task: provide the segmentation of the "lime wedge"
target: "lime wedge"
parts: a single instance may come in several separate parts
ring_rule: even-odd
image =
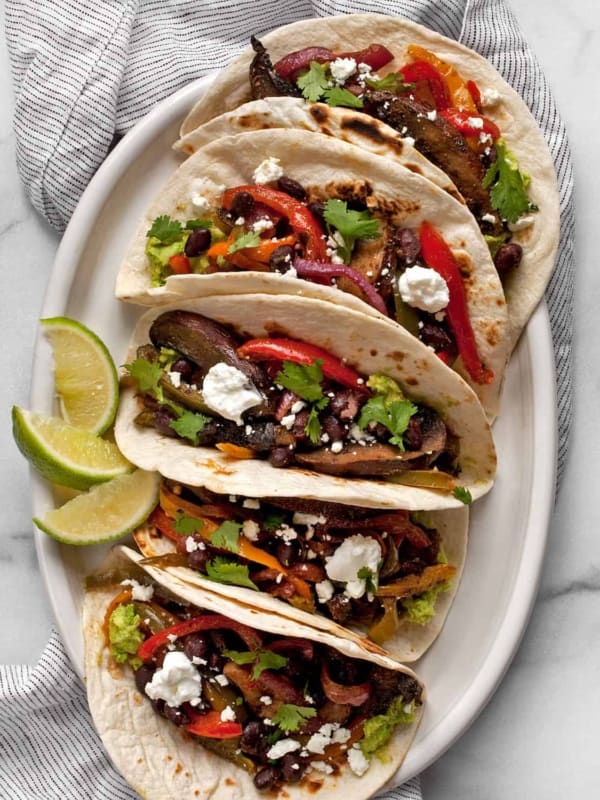
[[[137,470],[130,474],[120,476],[111,481],[94,487],[87,492],[72,499],[59,508],[48,512],[42,519],[34,518],[34,523],[45,533],[63,543],[74,545],[91,545],[110,541],[121,537],[138,527],[144,522],[158,502],[159,474]]]
[[[59,418],[36,413],[14,406],[12,410],[13,434],[16,444],[27,459],[45,478],[54,483],[76,489],[87,489],[94,485],[131,471],[133,467],[121,454],[116,445],[91,433],[69,425]]]
[[[72,425],[99,434],[105,432],[114,420],[118,403],[118,378],[116,368],[109,352],[104,344],[93,332],[77,321],[63,317],[41,319],[42,328],[52,347],[55,366],[55,386],[60,400],[62,417]]]

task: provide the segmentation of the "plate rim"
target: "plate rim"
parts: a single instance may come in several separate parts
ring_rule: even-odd
[[[425,739],[414,744],[392,782],[395,786],[410,779],[431,765],[471,726],[490,700],[509,667],[524,634],[535,602],[542,571],[554,498],[558,442],[557,413],[555,394],[555,368],[548,310],[544,300],[534,312],[512,357],[526,358],[531,372],[533,419],[532,443],[544,456],[534,458],[527,532],[509,603],[495,638],[483,659],[467,693],[459,698],[441,722],[430,731]],[[168,124],[184,114],[213,77],[212,73],[193,81],[159,103],[129,131],[111,152],[93,177],[80,199],[57,250],[42,307],[41,317],[55,316],[63,313],[91,224],[101,211],[130,160]],[[50,576],[59,568],[68,579],[68,570],[57,544],[34,527],[35,548],[39,566],[56,623],[76,672],[83,679],[82,648],[74,645],[72,634],[61,622],[61,609],[65,586],[55,586]],[[30,403],[35,410],[47,410],[53,394],[48,374],[49,357],[43,355],[42,332],[38,330],[34,346]],[[31,494],[34,513],[49,506],[51,495],[48,484],[31,471]],[[551,384],[552,391],[544,391]]]

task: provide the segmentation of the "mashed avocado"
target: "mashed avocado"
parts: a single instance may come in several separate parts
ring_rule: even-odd
[[[397,725],[413,723],[415,709],[414,701],[409,703],[400,695],[393,700],[385,714],[378,715],[366,721],[364,725],[364,735],[360,743],[361,749],[366,758],[370,759],[378,750],[388,743]]]
[[[114,659],[119,663],[129,662],[133,669],[138,669],[142,662],[137,656],[137,651],[144,638],[139,627],[141,620],[135,611],[134,605],[130,604],[120,605],[113,611],[109,621],[109,637],[111,652]]]
[[[383,396],[386,407],[394,401],[401,401],[406,399],[402,391],[396,381],[385,375],[380,373],[375,373],[367,379],[367,386],[377,394]]]
[[[436,585],[424,592],[420,595],[412,597],[404,598],[401,603],[406,612],[406,619],[411,622],[422,625],[426,624],[435,616],[435,605],[440,594],[449,590],[451,584],[447,581]]]

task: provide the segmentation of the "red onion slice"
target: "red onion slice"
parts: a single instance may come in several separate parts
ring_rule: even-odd
[[[356,707],[361,705],[368,700],[371,694],[371,686],[370,682],[348,686],[337,683],[331,679],[328,669],[327,664],[323,661],[321,672],[321,681],[325,695],[333,702],[340,704],[348,704]]]
[[[344,264],[334,264],[330,262],[320,262],[299,258],[294,258],[293,266],[297,273],[298,277],[325,285],[329,284],[332,278],[345,277],[352,282],[360,289],[368,303],[381,313],[388,317],[387,310],[384,301],[377,291],[363,274]]]

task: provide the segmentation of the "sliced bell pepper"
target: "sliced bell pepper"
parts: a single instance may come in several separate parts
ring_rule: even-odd
[[[132,598],[132,590],[129,586],[113,598],[106,610],[102,626],[103,633],[106,644],[109,645],[109,629],[110,619],[115,609],[120,605],[130,602]]]
[[[456,567],[451,564],[439,564],[426,567],[423,572],[417,575],[408,575],[404,576],[394,583],[378,587],[375,593],[377,597],[406,597],[421,594],[436,585],[444,582],[452,578],[456,572]]]
[[[243,731],[241,724],[236,721],[226,721],[221,719],[221,712],[215,710],[202,714],[193,714],[194,718],[192,722],[186,726],[187,732],[200,736],[208,738],[225,739],[240,737]]]
[[[257,453],[253,450],[249,448],[231,443],[225,442],[219,442],[215,444],[215,448],[221,451],[228,457],[241,460],[253,459],[257,457]]]
[[[480,109],[481,107],[481,93],[476,83],[472,80],[467,80],[466,85],[477,108]]]
[[[343,385],[366,393],[370,392],[360,374],[320,347],[304,342],[284,338],[278,339],[265,338],[263,339],[250,339],[236,351],[241,357],[256,361],[269,360],[289,361],[305,365],[313,365],[317,359],[322,360],[322,368],[324,376]]]
[[[144,641],[138,649],[137,656],[144,661],[148,661],[157,649],[170,641],[169,636],[182,637],[198,631],[223,629],[235,631],[250,650],[260,649],[262,640],[258,633],[247,626],[219,614],[209,614],[199,616],[180,622],[175,625],[165,628]]]
[[[260,244],[254,247],[242,248],[231,253],[229,251],[230,246],[235,242],[235,237],[231,234],[227,240],[215,243],[207,251],[208,258],[214,260],[220,256],[241,269],[260,271],[268,271],[271,254],[279,247],[288,245],[293,246],[296,242],[296,236],[290,236],[279,239],[261,240]]]
[[[188,274],[192,272],[191,264],[189,258],[185,255],[180,253],[172,255],[169,259],[169,265],[174,274]]]
[[[479,137],[480,133],[488,134],[494,141],[502,136],[500,130],[492,121],[478,113],[473,113],[455,108],[448,108],[439,112],[443,117],[464,136],[475,136]],[[477,123],[481,121],[480,125]]]
[[[417,83],[424,80],[428,83],[437,110],[448,108],[451,104],[451,100],[449,91],[443,77],[440,73],[432,64],[425,61],[415,61],[404,66],[399,70],[405,83]]]
[[[483,366],[478,354],[476,341],[469,316],[465,290],[462,277],[452,251],[437,230],[428,221],[423,221],[418,229],[422,256],[426,264],[440,274],[446,281],[449,291],[449,303],[445,310],[466,370],[473,380],[479,384],[490,384],[494,379],[494,374],[492,370]]]
[[[381,44],[373,43],[361,50],[345,52],[337,54],[334,58],[353,58],[357,64],[365,64],[371,67],[372,71],[376,71],[392,61],[394,57],[392,53],[388,48]]]
[[[273,69],[282,79],[294,81],[303,70],[308,70],[312,61],[320,63],[326,63],[335,60],[336,56],[330,49],[323,47],[314,46],[291,52],[286,55],[274,64]]]
[[[323,261],[327,260],[326,244],[320,224],[305,204],[285,193],[266,185],[245,185],[229,188],[224,191],[222,201],[223,207],[229,210],[236,195],[241,192],[245,192],[251,195],[256,202],[262,203],[288,219],[289,223],[299,239],[305,246],[305,255],[309,258]]]
[[[476,113],[479,112],[467,85],[456,69],[453,65],[443,60],[427,49],[417,45],[409,45],[407,49],[410,55],[417,61],[424,61],[432,65],[442,76],[450,93],[451,101],[451,105],[462,110],[467,110]]]

